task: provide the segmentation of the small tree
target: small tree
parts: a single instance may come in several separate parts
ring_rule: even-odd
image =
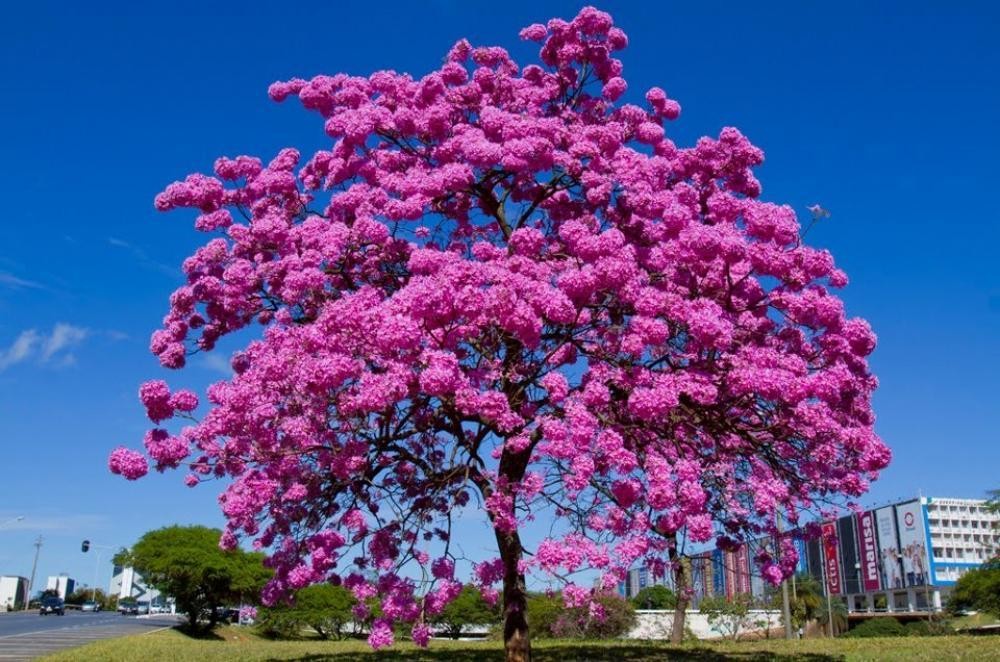
[[[435,618],[434,623],[443,629],[445,634],[453,639],[459,639],[464,627],[479,625],[493,625],[499,621],[499,611],[484,600],[480,592],[474,585],[468,585],[463,586],[458,596],[444,608],[440,614]]]
[[[904,627],[897,619],[887,616],[879,616],[866,620],[844,634],[845,637],[855,638],[890,637],[898,637],[908,635],[907,631]]]
[[[630,602],[615,593],[597,593],[587,604],[562,610],[551,626],[551,633],[558,638],[583,639],[608,639],[620,637],[627,633],[635,624],[636,619],[635,610]]]
[[[677,596],[667,587],[660,585],[653,585],[641,589],[631,600],[632,605],[637,609],[652,609],[661,610],[674,609],[677,603]]]
[[[342,586],[336,586],[329,584],[318,584],[298,590],[295,597],[294,611],[300,614],[301,620],[315,631],[323,640],[332,637],[340,640],[345,625],[352,620],[352,608],[356,603],[354,596]]]
[[[66,598],[65,603],[73,605],[81,605],[86,602],[94,600],[104,608],[107,602],[107,596],[101,589],[85,588],[78,588]]]
[[[559,593],[530,593],[527,600],[527,621],[530,625],[534,636],[538,638],[548,638],[553,637],[553,627],[565,608],[562,597]]]
[[[846,605],[840,599],[836,599],[829,601],[821,600],[817,616],[820,622],[830,631],[832,620],[832,629],[834,636],[840,632],[846,630],[848,623],[848,610]]]
[[[257,622],[259,630],[267,636],[277,638],[294,638],[299,636],[305,627],[311,627],[321,639],[342,638],[345,625],[354,619],[352,609],[357,602],[353,595],[344,587],[327,584],[318,584],[299,589],[290,604],[282,603],[259,611]]]
[[[199,526],[172,526],[145,533],[129,553],[116,555],[115,564],[132,564],[149,583],[162,593],[175,597],[178,609],[187,613],[188,625],[192,630],[197,629],[202,616],[207,616],[209,629],[217,623],[216,609],[231,600],[238,600],[241,595],[258,594],[271,573],[263,566],[263,554],[248,553],[238,549],[224,550],[219,547],[220,530]]]
[[[738,593],[731,598],[721,597],[709,597],[702,600],[699,606],[699,611],[707,616],[708,623],[724,636],[731,637],[734,641],[738,640],[741,631],[753,625],[753,618],[750,613],[753,603],[752,595],[744,593]]]
[[[795,595],[790,601],[790,608],[792,623],[794,628],[804,627],[808,622],[818,618],[824,599],[821,586],[813,576],[806,573],[796,575],[796,588]]]
[[[952,592],[949,602],[949,610],[953,612],[960,612],[966,610],[975,610],[985,612],[1000,617],[1000,558],[994,558],[981,566],[968,571],[959,578]]]

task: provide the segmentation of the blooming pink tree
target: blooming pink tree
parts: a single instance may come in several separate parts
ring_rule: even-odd
[[[450,517],[459,509],[480,511],[495,533],[497,559],[476,565],[475,576],[486,598],[502,599],[508,660],[530,659],[524,574],[534,572],[565,579],[568,604],[600,606],[571,577],[584,569],[596,570],[611,587],[639,560],[683,579],[683,546],[709,542],[728,547],[769,534],[783,541],[754,560],[772,583],[792,573],[795,547],[775,528],[779,514],[792,524],[818,504],[862,494],[891,456],[874,432],[870,398],[876,383],[865,361],[876,341],[866,321],[846,318],[842,301],[830,291],[848,282],[828,252],[805,246],[792,209],[761,201],[753,171],[763,154],[733,127],[682,150],[664,135],[664,122],[678,117],[679,106],[657,87],[646,92],[644,106],[619,102],[627,88],[616,53],[628,38],[605,13],[587,7],[575,19],[527,27],[521,37],[541,44],[540,63],[519,67],[502,48],[456,43],[439,69],[419,79],[385,70],[364,78],[340,74],[273,84],[269,95],[278,102],[294,96],[322,117],[331,145],[301,164],[299,151],[285,148],[269,164],[248,156],[218,159],[214,176],[194,174],[156,197],[157,209],[195,208],[197,229],[216,235],[183,263],[188,282],[171,295],[169,312],[150,345],[165,367],[181,369],[192,352],[211,352],[220,338],[257,323],[258,337],[232,356],[233,377],[207,388],[208,406],[158,380],[144,385],[139,394],[154,425],[180,416],[193,424],[149,431],[143,455],[120,447],[110,457],[111,470],[133,480],[147,472],[147,456],[158,470],[187,465],[189,486],[210,478],[230,479],[219,500],[228,522],[221,544],[230,548],[245,538],[267,553],[275,573],[262,598],[270,604],[315,581],[343,583],[359,598],[358,617],[367,617],[365,599],[377,596],[382,608],[368,639],[374,647],[392,643],[394,622],[412,622],[414,640],[426,643],[430,618],[459,593]],[[549,535],[530,550],[522,541],[525,524],[537,516],[553,520]]]

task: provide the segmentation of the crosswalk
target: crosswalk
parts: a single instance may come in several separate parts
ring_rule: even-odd
[[[138,630],[134,624],[124,623],[114,625],[100,626],[77,625],[63,628],[0,637],[0,662],[25,662],[61,650],[81,646],[98,640],[134,634],[142,631],[149,632],[160,628],[145,630]]]

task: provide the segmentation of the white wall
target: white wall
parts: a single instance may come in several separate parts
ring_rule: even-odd
[[[669,639],[672,630],[673,610],[636,610],[637,620],[636,626],[624,637],[631,639]],[[696,610],[687,610],[685,624],[698,639],[715,639],[725,637],[724,633],[712,627],[708,622],[708,617]],[[781,627],[781,612],[777,610],[750,610],[753,620],[766,620],[772,629]],[[758,637],[764,633],[765,628],[751,628],[741,630],[741,637],[755,633]]]

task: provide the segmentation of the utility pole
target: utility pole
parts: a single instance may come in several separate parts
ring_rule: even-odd
[[[34,585],[35,576],[40,549],[43,544],[43,537],[39,535],[35,542],[33,543],[36,549],[30,578],[28,586],[27,595],[25,601],[25,611],[29,609],[31,592]]]

